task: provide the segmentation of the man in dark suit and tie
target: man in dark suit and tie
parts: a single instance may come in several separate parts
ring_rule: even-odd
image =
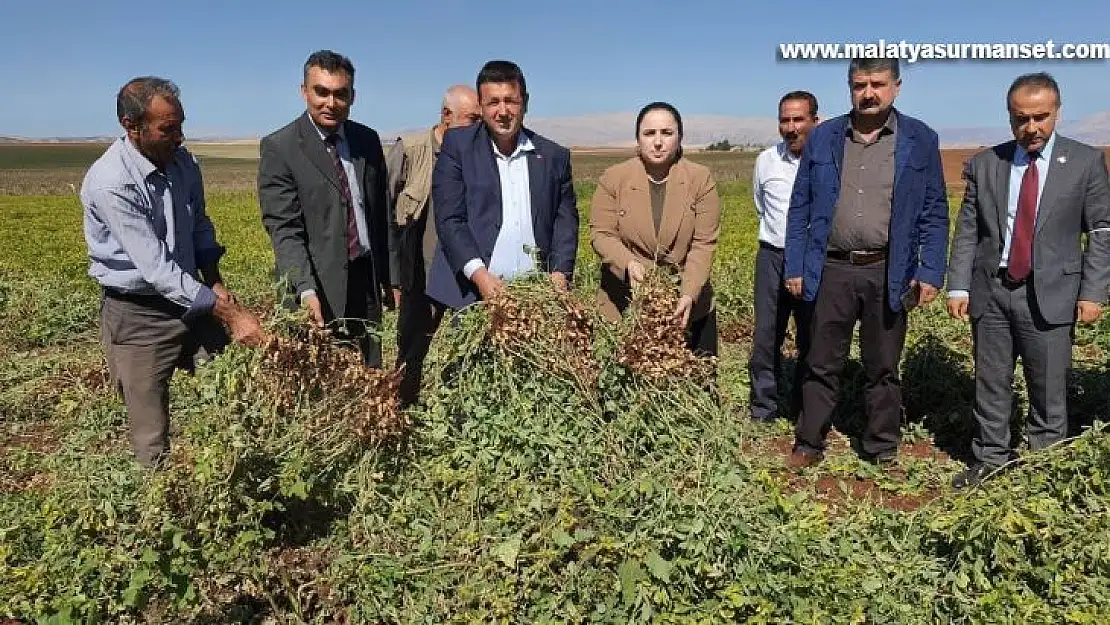
[[[897,59],[852,59],[848,74],[853,111],[825,122],[813,130],[803,150],[788,211],[784,274],[787,289],[795,296],[813,303],[810,344],[802,390],[803,409],[795,427],[795,445],[788,463],[795,468],[816,463],[822,458],[826,435],[838,397],[839,377],[847,358],[856,320],[860,320],[860,346],[866,377],[864,396],[868,422],[860,444],[865,458],[882,464],[897,459],[902,411],[899,366],[906,333],[908,308],[929,303],[943,285],[948,239],[949,218],[937,134],[924,123],[898,111],[892,106],[901,84]]]
[[[291,296],[309,310],[313,323],[331,326],[340,338],[357,340],[367,366],[381,366],[381,344],[369,331],[380,325],[382,294],[389,291],[387,177],[382,146],[376,131],[347,119],[354,97],[354,69],[350,59],[325,49],[312,54],[305,63],[301,90],[307,109],[303,115],[261,141],[258,186],[263,222],[271,238],[279,276],[287,280]]]
[[[969,161],[965,170],[966,187],[950,261],[948,311],[955,318],[972,320],[976,383],[975,416],[979,432],[971,444],[975,462],[952,481],[957,489],[975,484],[1012,458],[1014,450],[1011,440],[1012,383],[1016,358],[1020,355],[1029,393],[1028,435],[1031,449],[1039,450],[1063,439],[1067,432],[1066,375],[1071,363],[1074,322],[1093,323],[1100,316],[1110,281],[1110,188],[1103,151],[1056,134],[1055,127],[1061,102],[1058,84],[1049,74],[1039,73],[1018,76],[1006,94],[1013,140],[982,151]],[[1084,234],[1089,235],[1086,253],[1081,243]]]
[[[566,289],[572,276],[577,251],[579,219],[573,187],[569,151],[522,126],[529,98],[521,69],[509,61],[490,61],[481,69],[476,83],[483,123],[447,131],[434,169],[432,194],[439,245],[428,275],[427,295],[451,309],[460,309],[480,298],[489,299],[502,289],[504,282],[534,271],[546,272],[557,286]]]

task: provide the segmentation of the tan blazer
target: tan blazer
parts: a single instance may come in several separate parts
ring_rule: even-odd
[[[613,320],[619,320],[631,297],[626,267],[630,261],[637,260],[648,270],[655,264],[673,269],[680,277],[681,293],[694,299],[690,320],[701,319],[713,309],[713,293],[709,279],[719,233],[720,202],[715,182],[708,168],[682,158],[673,165],[668,178],[664,208],[657,237],[652,214],[648,174],[638,156],[606,169],[600,179],[590,208],[591,244],[603,262],[598,300],[602,315]]]

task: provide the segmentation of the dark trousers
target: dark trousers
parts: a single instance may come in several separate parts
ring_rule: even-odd
[[[421,384],[423,365],[431,344],[432,339],[442,320],[445,309],[441,304],[430,298],[420,289],[404,289],[402,293],[399,311],[397,335],[398,347],[397,368],[404,368],[400,389],[400,399],[402,406],[409,406],[417,401]]]
[[[122,396],[127,410],[132,448],[136,458],[142,465],[151,466],[169,449],[169,384],[175,370],[179,368],[191,371],[197,363],[214,355],[227,345],[228,337],[221,324],[211,316],[206,316],[187,324],[181,319],[184,309],[159,296],[129,296],[106,291],[102,299],[100,312],[101,338],[113,386]]]
[[[829,258],[826,264],[812,313],[811,340],[802,392],[803,410],[795,429],[796,443],[809,449],[823,450],[832,414],[837,404],[841,374],[846,363],[856,321],[860,321],[860,348],[866,377],[864,400],[867,416],[867,425],[861,442],[864,455],[883,456],[896,453],[900,438],[901,408],[901,387],[898,369],[906,333],[907,319],[905,312],[895,313],[890,310],[886,296],[886,269],[883,261],[861,266]]]
[[[1007,285],[996,275],[991,281],[991,292],[983,294],[989,301],[981,316],[973,320],[976,395],[974,412],[979,432],[971,444],[974,457],[980,462],[997,467],[1010,460],[1014,454],[1010,428],[1013,400],[1013,381],[1016,358],[1020,355],[1029,396],[1028,431],[1030,446],[1033,450],[1042,449],[1065,438],[1067,430],[1067,373],[1071,363],[1073,332],[1073,324],[1048,325],[1039,313],[1028,282],[1021,285]]]
[[[686,332],[687,348],[700,357],[716,357],[718,353],[718,336],[715,307],[702,318],[690,320]]]
[[[347,297],[345,318],[332,320],[329,325],[335,332],[335,336],[340,342],[356,344],[360,350],[365,366],[380,368],[382,364],[381,340],[379,334],[382,316],[382,304],[371,262],[367,257],[351,260],[348,271]]]
[[[778,379],[781,372],[781,352],[790,318],[793,314],[796,328],[796,342],[799,353],[796,362],[789,409],[789,418],[795,421],[801,410],[801,389],[805,370],[804,363],[809,343],[809,306],[802,300],[793,297],[785,288],[783,279],[784,251],[761,242],[756,259],[754,294],[755,324],[749,368],[750,388],[750,402],[752,417],[759,420],[772,420],[778,413]]]

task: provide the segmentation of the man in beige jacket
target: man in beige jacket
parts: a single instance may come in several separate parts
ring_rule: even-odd
[[[400,392],[402,405],[412,405],[418,398],[423,366],[432,338],[442,319],[444,307],[425,295],[426,269],[430,264],[438,244],[434,222],[431,192],[433,170],[446,129],[469,126],[481,119],[477,93],[467,85],[455,85],[448,89],[443,98],[439,123],[427,130],[398,138],[387,155],[390,194],[393,208],[391,216],[391,274],[399,313],[398,324],[398,367],[405,367]]]

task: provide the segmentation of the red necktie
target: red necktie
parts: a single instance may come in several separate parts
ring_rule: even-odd
[[[1015,281],[1025,280],[1030,274],[1031,269],[1033,234],[1034,236],[1038,196],[1039,176],[1036,164],[1039,154],[1035,152],[1028,152],[1028,165],[1022,177],[1008,263],[1008,276]]]
[[[338,142],[340,138],[338,134],[331,134],[326,139],[327,151],[332,157],[347,209],[347,247],[349,259],[357,258],[360,254],[360,246],[354,205],[347,175],[338,151]]]

